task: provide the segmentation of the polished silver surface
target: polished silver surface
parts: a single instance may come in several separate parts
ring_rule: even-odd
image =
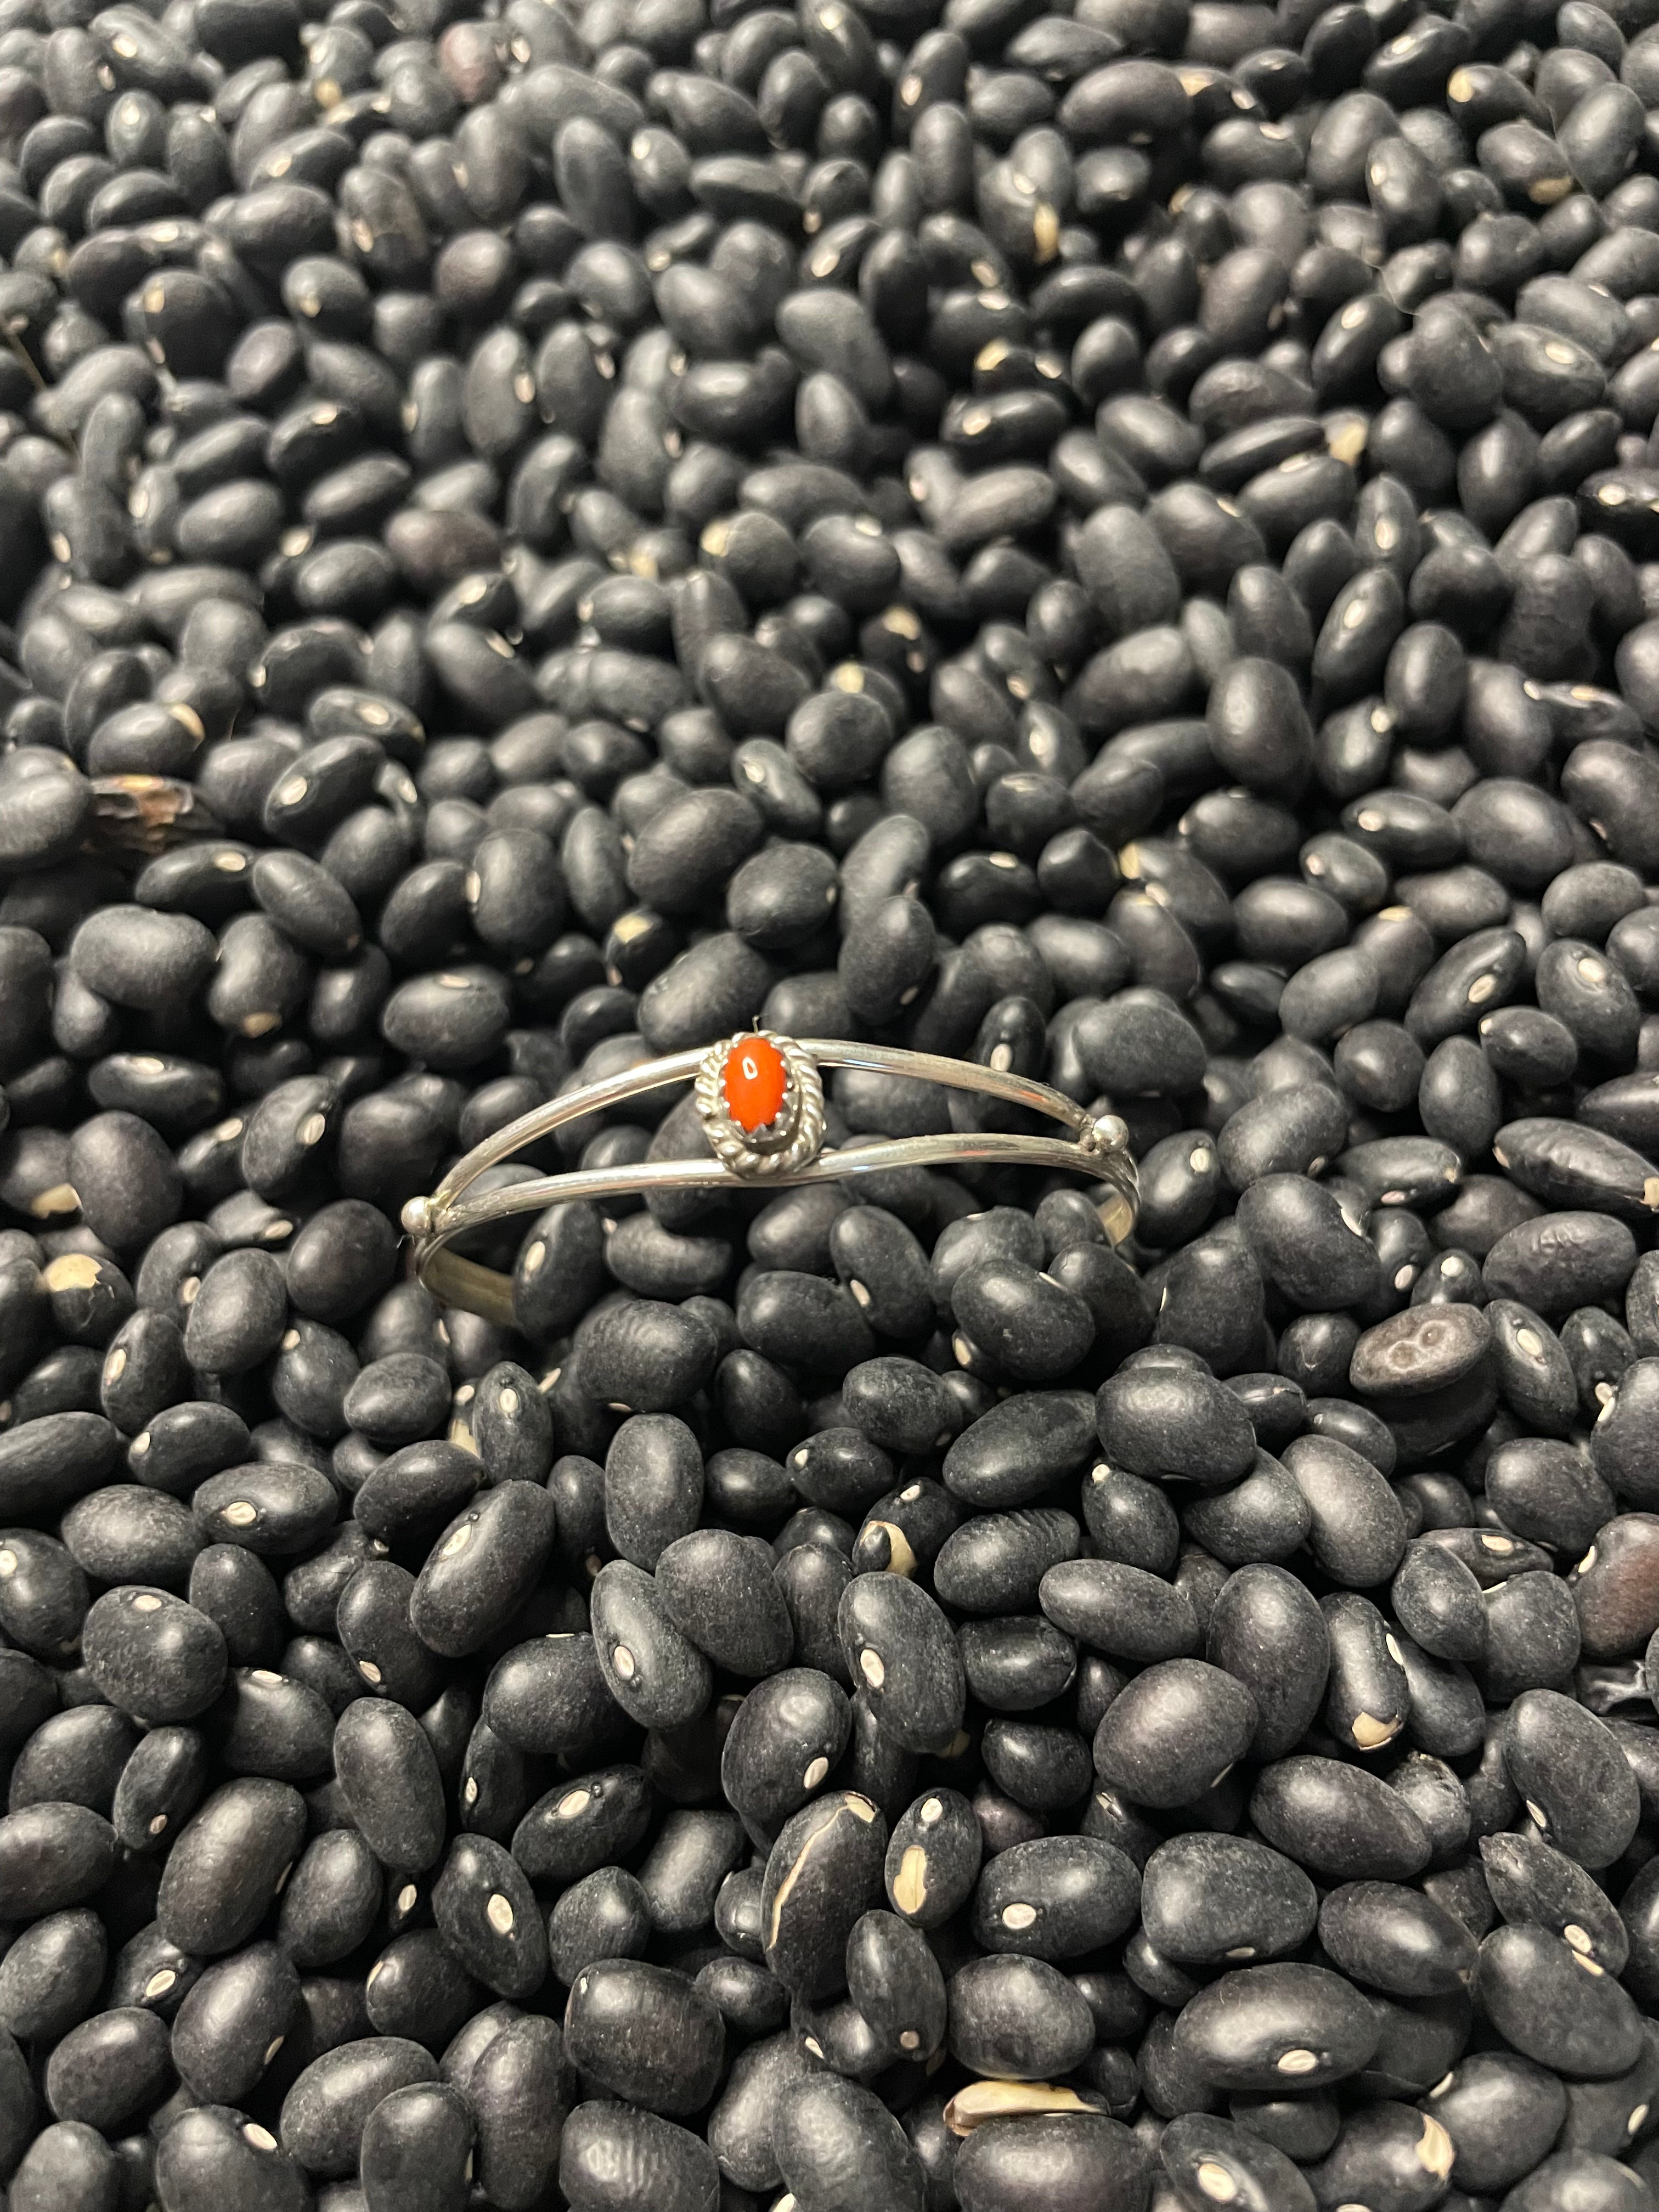
[[[711,1045],[660,1057],[564,1093],[501,1127],[457,1162],[430,1195],[411,1200],[403,1210],[403,1224],[414,1241],[416,1273],[438,1297],[510,1326],[513,1319],[512,1279],[445,1249],[470,1229],[563,1202],[684,1188],[775,1188],[831,1182],[904,1166],[1026,1165],[1076,1171],[1103,1187],[1096,1201],[1109,1237],[1119,1242],[1133,1226],[1139,1190],[1125,1125],[1115,1115],[1094,1118],[1062,1093],[1040,1082],[995,1067],[896,1048],[827,1039],[795,1040],[769,1030],[745,1030]],[[1053,1136],[992,1131],[880,1138],[824,1150],[822,1069],[836,1067],[896,1073],[996,1100],[1054,1120],[1067,1133]],[[467,1195],[486,1171],[571,1122],[598,1115],[652,1090],[687,1082],[695,1085],[698,1115],[712,1147],[708,1158],[637,1162],[612,1169],[569,1170]],[[787,1075],[784,1101],[773,1122],[753,1133],[741,1128],[726,1111],[723,1087],[726,1060],[735,1047],[762,1036],[781,1054]]]

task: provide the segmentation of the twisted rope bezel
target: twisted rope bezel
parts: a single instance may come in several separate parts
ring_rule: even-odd
[[[817,1065],[795,1040],[782,1034],[758,1028],[738,1031],[709,1047],[700,1062],[694,1087],[696,1112],[712,1151],[723,1164],[744,1178],[762,1181],[793,1172],[818,1158],[824,1139],[825,1114],[822,1078]],[[758,1132],[745,1131],[732,1119],[725,1100],[724,1076],[732,1052],[756,1036],[775,1047],[784,1063],[786,1083],[784,1099],[774,1121]]]

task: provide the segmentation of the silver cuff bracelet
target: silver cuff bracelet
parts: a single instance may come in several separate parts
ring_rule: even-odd
[[[755,1030],[645,1062],[562,1094],[502,1127],[459,1160],[431,1195],[411,1199],[402,1210],[403,1225],[415,1243],[415,1271],[436,1297],[508,1326],[514,1321],[511,1278],[447,1250],[453,1240],[475,1228],[562,1202],[690,1188],[762,1189],[829,1182],[896,1168],[976,1163],[1066,1169],[1103,1186],[1097,1202],[1109,1237],[1120,1242],[1133,1225],[1139,1188],[1125,1124],[1114,1115],[1095,1118],[1060,1091],[1031,1079],[976,1063],[895,1048]],[[651,1090],[688,1081],[695,1085],[696,1109],[713,1156],[560,1172],[465,1195],[484,1172],[568,1123],[598,1114]],[[1056,1136],[1000,1132],[944,1132],[824,1150],[824,1067],[844,1067],[902,1074],[1048,1115],[1066,1132]]]

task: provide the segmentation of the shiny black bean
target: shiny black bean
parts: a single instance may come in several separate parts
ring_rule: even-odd
[[[320,2179],[345,2177],[356,2171],[365,2126],[375,2108],[398,2090],[435,2079],[437,2063],[422,2047],[404,2039],[379,2037],[345,2040],[314,2058],[300,2075],[283,2101],[279,2127],[280,2142],[289,2157],[308,2173]]]
[[[410,1624],[428,1650],[452,1656],[484,1644],[511,1620],[540,1575],[552,1547],[556,1525],[554,1501],[538,1484],[510,1479],[485,1492],[436,1540],[410,1598]]]
[[[286,2040],[301,2006],[299,1972],[276,1944],[255,1944],[210,1966],[192,1986],[173,2021],[172,2063],[194,2094],[217,2101],[247,2098]]]
[[[214,1955],[234,1949],[252,1932],[286,1880],[304,1838],[304,1802],[290,1786],[262,1778],[228,1782],[214,1792],[182,1832],[165,1865],[155,1913],[164,1935],[189,1954]]]
[[[107,1958],[107,1943],[103,1924],[95,1911],[82,1907],[49,1915],[24,1930],[0,1965],[0,2018],[9,2033],[26,2039],[39,2036],[54,2041],[91,2014],[103,1983]]]
[[[1105,1781],[1139,1803],[1165,1808],[1191,1802],[1213,1786],[1248,1749],[1258,1719],[1255,1703],[1249,1690],[1228,1674],[1194,1659],[1172,1659],[1146,1669],[1113,1701],[1097,1731],[1094,1746],[1095,1768]]]
[[[1305,1875],[1287,1858],[1256,1842],[1237,1838],[1193,1835],[1172,1838],[1152,1852],[1144,1869],[1140,1911],[1146,1936],[1164,1957],[1179,1961],[1207,1964],[1271,1957],[1296,1948],[1313,1924],[1317,1908],[1316,1894]]]
[[[124,1709],[154,1723],[183,1722],[202,1712],[216,1698],[225,1679],[225,1640],[216,1622],[187,1603],[161,1589],[129,1587],[111,1592],[88,1612],[82,1633],[88,1668],[105,1695]]]
[[[631,2102],[666,2115],[693,2113],[707,2101],[719,2075],[725,2036],[719,2014],[683,1978],[635,1960],[598,1960],[584,1971],[572,1989],[564,2027],[569,2058],[588,2076]]]
[[[921,2168],[899,2124],[870,2091],[830,2075],[808,2075],[785,2088],[773,2130],[775,2152],[781,2175],[799,2198],[810,2202],[814,2195],[851,2201],[867,2195],[915,2212],[925,2202]]]
[[[975,1894],[975,1929],[978,1940],[992,1951],[1015,1951],[1056,1963],[1113,1941],[1132,1923],[1139,1887],[1132,1863],[1110,1844],[1098,1839],[1050,1838],[1014,1845],[999,1855],[981,1875]]]
[[[336,1727],[332,1755],[342,1792],[356,1826],[384,1867],[420,1874],[434,1864],[441,1852],[443,1838],[442,1787],[437,1763],[424,1729],[405,1709],[389,1701],[361,1698],[347,1708]]]
[[[1088,2204],[1093,2196],[1109,2202],[1110,2194],[1134,2196],[1146,2183],[1146,2152],[1126,2127],[1100,2114],[1047,2113],[1033,2119],[994,2119],[975,2130],[957,2156],[952,2179],[965,2212],[987,2212],[998,2203],[1019,2203],[1021,2209],[1043,2203]]]
[[[673,1623],[658,1601],[653,1578],[624,1561],[613,1560],[601,1570],[592,1586],[593,1650],[606,1688],[627,1713],[647,1726],[672,1727],[694,1719],[708,1704],[712,1676],[708,1659]]]
[[[1374,1776],[1322,1757],[1304,1755],[1280,1760],[1263,1768],[1252,1799],[1252,1816],[1260,1832],[1279,1850],[1304,1867],[1331,1878],[1389,1880],[1407,1878],[1425,1865],[1430,1849],[1428,1835],[1408,1804]]]
[[[423,2212],[442,2212],[465,2186],[475,2126],[464,2097],[446,2083],[414,2083],[393,2091],[374,2107],[364,2126],[360,2153],[361,2184],[365,2203],[372,2211],[401,2203]]]
[[[917,1751],[948,1746],[962,1721],[965,1693],[962,1661],[939,1607],[917,1585],[898,1575],[855,1576],[841,1597],[837,1627],[847,1665],[884,1730],[904,1748]]]
[[[459,1838],[453,1844],[433,1890],[433,1911],[441,1932],[449,1948],[477,1980],[504,1997],[520,1999],[540,1987],[547,1971],[547,1933],[525,1874],[502,1846],[483,1836]]]
[[[1363,1996],[1340,1976],[1316,1966],[1279,1964],[1244,1968],[1223,1977],[1183,2007],[1175,2031],[1174,2048],[1217,2087],[1262,2092],[1297,2080],[1313,2088],[1357,2072],[1376,2048],[1378,2021]]]
[[[995,2079],[1043,2081],[1072,2069],[1093,2041],[1092,2015],[1079,1992],[1054,1966],[1041,1960],[1013,1953],[972,1960],[951,1977],[948,2041],[952,2053],[973,2071]]]
[[[1529,1690],[1511,1705],[1504,1729],[1504,1763],[1538,1826],[1568,1856],[1591,1868],[1606,1865],[1623,1850],[1639,1815],[1639,1797],[1633,1776],[1605,1726],[1573,1701],[1542,1688]]]
[[[1578,1949],[1613,1972],[1622,1971],[1630,1944],[1624,1923],[1609,1910],[1603,1893],[1582,1869],[1549,1844],[1527,1836],[1484,1837],[1481,1842],[1482,1865],[1493,1900],[1506,1922],[1553,1927]]]
[[[1505,1926],[1494,1930],[1480,1945],[1478,1977],[1482,2004],[1513,2046],[1524,2055],[1540,2059],[1547,2049],[1556,2070],[1575,2077],[1606,2078],[1634,2064],[1640,2045],[1639,2017],[1626,1991],[1606,1971],[1543,1928]]]
[[[355,1829],[338,1829],[316,1838],[302,1853],[283,1889],[278,1923],[279,1941],[302,1971],[331,1965],[356,1948],[373,1925],[381,1902],[382,1877],[371,1848]]]

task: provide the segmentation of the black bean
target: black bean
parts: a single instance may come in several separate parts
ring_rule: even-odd
[[[285,1324],[286,1303],[280,1270],[270,1255],[252,1249],[229,1252],[209,1267],[190,1304],[185,1338],[185,1354],[194,1368],[217,1374],[239,1373],[259,1364],[276,1350]]]
[[[1161,1808],[1189,1802],[1213,1786],[1247,1750],[1256,1727],[1256,1706],[1249,1691],[1231,1676],[1197,1660],[1173,1659],[1143,1672],[1109,1706],[1094,1740],[1096,1772],[1137,1802]]]
[[[556,1906],[548,1926],[552,1968],[560,1979],[572,1984],[585,1966],[601,1958],[641,1956],[651,1932],[652,1917],[642,1887],[635,1877],[616,1868],[601,1868],[569,1887]]]
[[[1540,2057],[1547,2048],[1555,2069],[1571,2076],[1601,2078],[1625,2071],[1635,2061],[1640,2045],[1639,2017],[1626,1991],[1607,1972],[1550,1932],[1537,1927],[1504,1926],[1493,1931],[1480,1945],[1478,1973],[1481,2002],[1509,2041],[1525,2056]]]
[[[107,1943],[103,1924],[95,1911],[82,1906],[38,1920],[21,1935],[0,1966],[0,2019],[9,2033],[27,2039],[39,2036],[54,2041],[93,2012],[107,1964]]]
[[[1405,1547],[1406,1525],[1397,1498],[1372,1463],[1334,1437],[1310,1434],[1295,1439],[1285,1449],[1284,1462],[1307,1500],[1314,1518],[1309,1545],[1328,1573],[1349,1587],[1362,1589],[1388,1579],[1398,1565]],[[1422,1313],[1473,1312],[1473,1309],[1416,1309],[1413,1321]]]
[[[181,2079],[195,2095],[222,2101],[235,2097],[246,2100],[288,2038],[301,2004],[301,1978],[289,1957],[276,1944],[255,1944],[208,1968],[188,1993],[173,2020],[172,2058]]]
[[[188,1720],[204,1711],[217,1697],[226,1678],[226,1640],[215,1620],[162,1589],[127,1586],[107,1593],[88,1613],[82,1632],[85,1662],[94,1680],[113,1704],[154,1724]]]
[[[577,2212],[611,2212],[643,2192],[669,2212],[696,2212],[719,2185],[713,2153],[697,2136],[647,2112],[633,2112],[613,2104],[593,2102],[577,2106],[566,2121],[560,2144],[559,2185]]]
[[[1193,1650],[1199,1639],[1196,1613],[1185,1592],[1147,1571],[1113,1561],[1077,1560],[1051,1567],[1042,1578],[1038,1600],[1047,1618],[1065,1632],[1112,1656],[1142,1664],[1170,1660]]]
[[[683,1933],[712,1923],[719,1889],[743,1849],[741,1824],[730,1814],[686,1810],[670,1816],[641,1873],[641,1904],[653,1923],[667,1931]]]
[[[287,2154],[307,2173],[322,2179],[348,2176],[356,2170],[364,2130],[371,2115],[386,2098],[403,2088],[434,2081],[436,2062],[421,2046],[404,2039],[381,2037],[343,2041],[314,2058],[300,2075],[282,2103],[279,2138]]]
[[[965,1692],[962,1662],[940,1608],[914,1583],[893,1574],[856,1575],[841,1598],[837,1627],[847,1665],[884,1732],[907,1750],[939,1749],[950,1743],[962,1721]]]
[[[117,1005],[153,1013],[194,997],[214,963],[216,950],[210,932],[189,916],[164,915],[141,907],[111,908],[90,917],[76,933],[70,954],[74,972],[94,994]]]
[[[436,1540],[410,1597],[410,1621],[416,1634],[430,1650],[450,1656],[477,1649],[511,1620],[542,1572],[553,1541],[556,1510],[549,1493],[535,1483],[507,1480],[486,1492]]]
[[[782,1826],[769,1853],[761,1903],[765,1962],[787,1986],[807,1996],[830,1993],[840,1985],[846,1934],[870,1898],[886,1842],[885,1825],[869,1800],[850,1790],[807,1806]]]
[[[783,2179],[800,2201],[848,2203],[872,2199],[913,2212],[920,2212],[925,2201],[922,2171],[898,2123],[870,2090],[830,2075],[807,2075],[785,2087],[773,2123],[774,2151]]]
[[[787,2083],[808,2072],[807,2054],[794,2036],[785,2033],[754,2042],[737,2056],[726,2088],[711,2114],[709,2140],[723,2172],[744,2187],[753,2182],[762,2190],[776,2185],[781,2178],[773,2145],[772,2129],[780,2093]]]
[[[333,1964],[356,1948],[373,1924],[381,1902],[381,1875],[373,1851],[355,1829],[337,1829],[317,1838],[303,1852],[283,1892],[278,1929],[279,1940],[302,1972]]]
[[[637,1415],[619,1427],[606,1459],[605,1496],[607,1532],[617,1552],[639,1567],[653,1570],[664,1548],[695,1527],[702,1497],[702,1457],[691,1431],[679,1420],[663,1415]]]
[[[989,1410],[964,1429],[946,1454],[944,1471],[947,1486],[966,1504],[983,1508],[1013,1508],[1042,1496],[1055,1480],[1079,1467],[1095,1449],[1093,1407],[1083,1394],[1058,1392],[1021,1394]]]
[[[194,1491],[191,1505],[199,1527],[210,1541],[228,1543],[262,1554],[288,1555],[308,1549],[333,1525],[338,1500],[331,1480],[314,1468],[289,1461],[256,1462],[211,1476]]]
[[[773,1577],[770,1551],[756,1539],[705,1531],[688,1534],[670,1544],[659,1557],[655,1580],[658,1600],[672,1621],[718,1664],[747,1676],[765,1676],[791,1656],[794,1638],[782,1595]],[[715,1592],[730,1594],[723,1603],[713,1603]]]
[[[1084,2206],[1122,2196],[1129,2201],[1146,2185],[1146,2152],[1127,2129],[1103,2114],[1044,2113],[1034,2118],[994,2119],[975,2129],[957,2155],[952,2179],[965,2212],[988,2212],[1000,2203],[1025,2209],[1044,2203]]]
[[[478,1471],[476,1457],[452,1443],[433,1439],[404,1446],[381,1459],[359,1488],[353,1501],[353,1521],[369,1540],[386,1547],[429,1533],[470,1501],[476,1490]]]
[[[981,1354],[1000,1370],[1023,1381],[1054,1381],[1075,1368],[1093,1337],[1093,1320],[1086,1302],[1076,1292],[1036,1271],[1012,1263],[991,1261],[965,1269],[952,1290],[952,1304],[959,1333],[954,1340],[965,1365],[975,1353]]]
[[[474,2135],[474,2121],[464,2098],[447,2084],[413,2082],[383,2099],[370,2113],[363,2129],[360,2155],[361,2184],[365,2204],[375,2212],[382,2206],[406,2203],[418,2212],[442,2212],[465,2188]]]
[[[118,2204],[120,2172],[113,2149],[103,2136],[83,2121],[61,2121],[45,2126],[27,2148],[13,2177],[13,2191],[21,2195],[24,2203],[91,2204],[100,2211]]]
[[[1444,1909],[1402,1885],[1363,1882],[1346,1885],[1331,1893],[1320,1911],[1321,1942],[1336,1963],[1364,1984],[1404,1997],[1459,1991],[1472,1975],[1475,1948],[1466,1929]]]
[[[9,1534],[0,1561],[0,1623],[16,1644],[42,1660],[65,1656],[76,1648],[90,1605],[87,1580],[73,1554],[58,1541],[30,1530],[20,1529]]]
[[[706,1382],[716,1361],[718,1343],[704,1324],[684,1310],[653,1301],[635,1300],[606,1310],[585,1334],[580,1352],[582,1386],[593,1396],[636,1413],[668,1411]]]
[[[1131,1863],[1111,1845],[1097,1839],[1052,1838],[1012,1846],[993,1860],[977,1885],[974,1908],[975,1935],[988,1950],[1016,1951],[1056,1963],[1113,1941],[1132,1923],[1139,1887]]]
[[[236,1948],[257,1927],[297,1857],[304,1832],[304,1802],[290,1786],[267,1779],[245,1779],[225,1784],[211,1796],[183,1831],[164,1868],[155,1913],[164,1935],[189,1954],[214,1955]]]
[[[1571,1586],[1579,1613],[1583,1649],[1592,1659],[1610,1659],[1632,1654],[1638,1643],[1651,1633],[1647,1626],[1651,1526],[1649,1516],[1614,1516],[1601,1523],[1593,1545],[1572,1571]]]
[[[1472,2053],[1431,2093],[1435,2117],[1453,2140],[1457,2176],[1480,2187],[1501,2187],[1534,2166],[1546,2153],[1565,2115],[1567,2094],[1556,2075],[1517,2054]]]
[[[1583,1643],[1575,1611],[1569,1614],[1551,1580],[1528,1589],[1531,1577],[1524,1574],[1495,1591],[1487,1601],[1488,1648],[1482,1671],[1483,1689],[1502,1700],[1559,1680],[1577,1660]],[[1517,1540],[1504,1538],[1499,1543],[1510,1544]]]
[[[1278,1849],[1313,1871],[1347,1880],[1405,1879],[1424,1866],[1430,1847],[1427,1834],[1409,1806],[1376,1778],[1325,1758],[1304,1755],[1274,1762],[1263,1769],[1252,1799],[1252,1816],[1262,1834]]]
[[[192,1565],[188,1592],[192,1605],[217,1622],[226,1640],[228,1656],[241,1664],[265,1663],[280,1655],[286,1626],[283,1594],[269,1571],[255,1554],[229,1543],[206,1546]]]
[[[1175,2032],[1175,2049],[1217,2087],[1263,2092],[1296,2080],[1312,2088],[1357,2072],[1376,2048],[1377,2021],[1362,1996],[1340,1977],[1320,1967],[1279,1964],[1245,1968],[1223,1977],[1183,2008]]]
[[[710,1662],[673,1623],[658,1601],[653,1578],[625,1561],[613,1560],[602,1568],[592,1586],[593,1649],[606,1688],[626,1712],[648,1727],[674,1727],[694,1719],[708,1706],[711,1686]]]
[[[602,1743],[612,1723],[610,1698],[592,1635],[556,1631],[535,1643],[514,1647],[496,1665],[484,1685],[483,1717],[508,1745],[527,1753],[580,1753]]]
[[[9,1519],[21,1520],[64,1508],[102,1482],[112,1470],[119,1449],[118,1431],[102,1416],[86,1410],[49,1411],[35,1419],[23,1420],[0,1438],[0,1494]]]
[[[1012,1953],[972,1960],[951,1976],[949,1986],[949,2045],[953,2054],[973,2072],[997,2079],[1041,2081],[1066,2072],[1078,2064],[1093,2041],[1093,2018],[1080,1993],[1054,1966],[1038,1959]]]
[[[140,2007],[117,2007],[70,2029],[52,2054],[46,2068],[46,2100],[55,2118],[108,2131],[151,2103],[167,2081],[168,2058],[167,2024]],[[295,1992],[298,1994],[299,1978],[294,1975]]]
[[[406,1710],[389,1701],[362,1698],[345,1710],[334,1731],[333,1759],[343,1796],[356,1826],[384,1867],[416,1873],[427,1871],[442,1854],[444,1818],[441,1778],[426,1732]]]
[[[1144,1869],[1140,1912],[1147,1938],[1167,1959],[1205,1964],[1267,1957],[1295,1948],[1312,1927],[1318,1909],[1316,1894],[1305,1875],[1286,1857],[1253,1840],[1194,1835],[1173,1838],[1153,1851]]]
[[[498,2201],[529,2203],[545,2187],[556,2165],[559,2127],[569,2100],[558,2029],[552,2021],[534,2015],[513,2017],[509,2007],[499,2006],[476,2015],[446,2052],[447,2078],[469,2100],[477,2124],[477,2166]],[[477,2036],[470,2051],[468,2038]]]
[[[632,2103],[668,2116],[694,2113],[708,2101],[718,2078],[724,2051],[724,2032],[719,2014],[683,1977],[635,1960],[617,1959],[595,1961],[572,1986],[565,2021],[566,2045],[571,2060],[585,2075]]]
[[[1249,1471],[1255,1443],[1248,1415],[1236,1397],[1196,1368],[1162,1364],[1136,1366],[1103,1386],[1097,1401],[1098,1437],[1112,1464],[1149,1477],[1183,1477],[1214,1485],[1236,1480]]]
[[[1279,1290],[1305,1309],[1322,1312],[1368,1302],[1376,1289],[1379,1268],[1376,1250],[1334,1195],[1303,1175],[1267,1175],[1255,1180],[1241,1194],[1238,1217],[1257,1261]]]
[[[94,1704],[89,1706],[72,1705],[43,1721],[18,1755],[8,1801],[13,1810],[31,1803],[64,1801],[85,1804],[108,1816],[123,1765],[135,1747],[134,1724],[116,1709]]]
[[[1622,1850],[1639,1814],[1634,1777],[1603,1724],[1573,1702],[1546,1689],[1530,1690],[1512,1705],[1504,1728],[1504,1756],[1510,1775],[1542,1830],[1570,1856],[1591,1868],[1607,1864]]]
[[[547,1972],[547,1932],[522,1869],[502,1847],[486,1837],[459,1838],[453,1845],[433,1891],[433,1911],[444,1940],[476,1979],[504,1997],[522,1998],[539,1988]]]
[[[1481,1842],[1482,1863],[1491,1893],[1504,1918],[1514,1923],[1549,1926],[1611,1972],[1621,1972],[1628,1954],[1629,1939],[1623,1922],[1608,1911],[1603,1893],[1577,1864],[1548,1844],[1527,1836],[1485,1837]]]

